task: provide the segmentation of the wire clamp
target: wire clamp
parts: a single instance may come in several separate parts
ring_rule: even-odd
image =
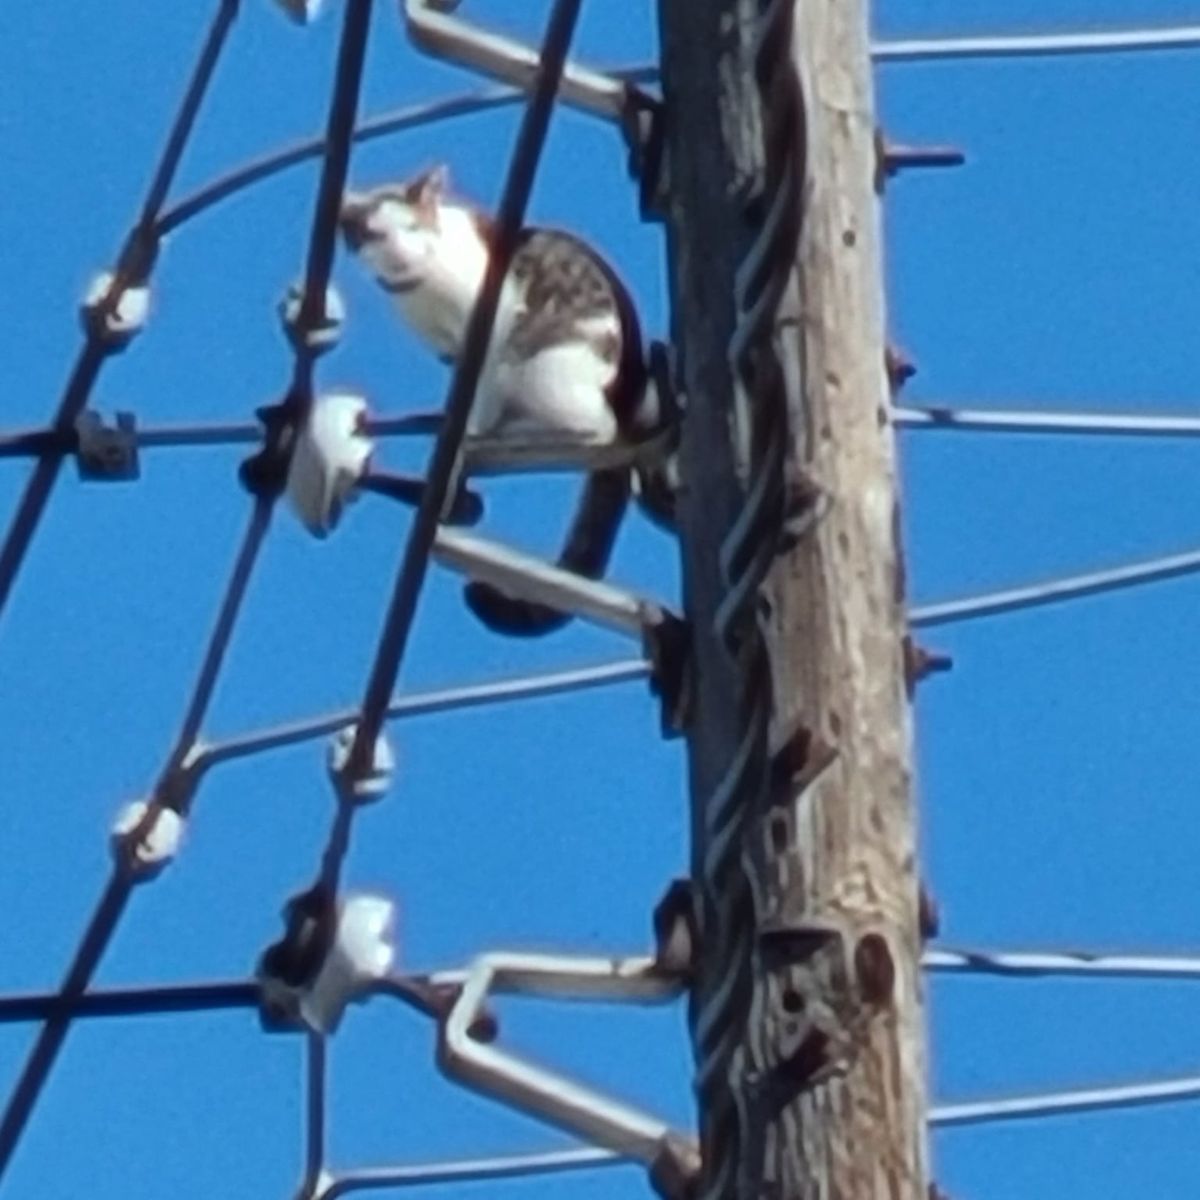
[[[351,895],[337,901],[330,889],[320,884],[291,898],[284,907],[285,935],[264,952],[255,971],[260,988],[260,1019],[266,1029],[289,1029],[301,1025],[322,1035],[335,1032],[348,1004],[389,972],[395,957],[393,938],[396,905],[387,898],[368,894]]]
[[[294,348],[314,354],[321,354],[336,346],[341,336],[346,314],[344,302],[337,288],[332,284],[327,285],[323,309],[318,324],[309,325],[304,312],[305,288],[301,282],[291,284],[278,306],[278,313],[286,335]]]
[[[118,275],[115,271],[106,270],[97,274],[87,288],[80,309],[80,319],[86,335],[97,339],[111,351],[124,349],[145,324],[149,315],[150,294],[149,287],[143,283],[118,286]]]
[[[287,488],[293,449],[297,436],[294,402],[262,406],[256,410],[255,415],[264,427],[263,443],[259,450],[241,463],[238,474],[240,482],[254,497],[264,499],[276,497]]]
[[[155,801],[139,800],[128,803],[120,809],[111,829],[111,846],[115,858],[124,865],[140,880],[152,878],[170,863],[177,854],[185,827],[185,819],[180,813]]]
[[[657,620],[646,622],[643,634],[644,653],[651,666],[650,692],[660,700],[660,727],[664,738],[681,736],[687,729],[694,701],[691,625],[682,618],[666,610],[660,610]]]
[[[365,398],[352,393],[338,392],[317,397],[298,436],[288,469],[286,488],[291,505],[306,529],[318,538],[324,538],[336,527],[347,503],[356,498],[356,487],[369,466],[374,444],[366,432],[368,408]]]
[[[350,724],[339,729],[330,739],[328,753],[328,770],[336,788],[358,803],[368,803],[381,799],[390,788],[396,767],[396,756],[386,733],[381,731],[376,740],[372,761],[352,779],[347,774],[358,725]]]
[[[91,481],[134,481],[140,477],[140,470],[135,415],[130,412],[118,412],[112,425],[106,424],[102,416],[93,410],[85,410],[76,420],[76,463],[80,479]]]

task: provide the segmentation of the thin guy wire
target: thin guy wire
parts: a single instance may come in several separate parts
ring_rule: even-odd
[[[930,948],[922,954],[922,968],[932,975],[1006,979],[1024,981],[1066,977],[1088,981],[1118,979],[1173,982],[1200,982],[1200,957],[1177,955],[1101,954],[1085,950],[1051,951],[1003,951],[962,948]],[[261,993],[257,981],[240,979],[90,991],[78,997],[70,1008],[75,1019],[170,1014],[258,1007]],[[0,996],[0,1024],[42,1020],[63,1002],[57,993],[27,993]],[[366,992],[394,997],[413,1007],[411,975],[372,981]],[[444,971],[416,978],[454,985],[463,972]]]
[[[158,223],[160,233],[168,232],[231,196],[271,176],[324,154],[324,138],[313,137],[256,158],[232,170],[184,197],[163,214]],[[457,94],[388,111],[364,122],[355,129],[354,141],[364,142],[413,128],[516,104],[525,99],[525,92],[515,88],[494,87]],[[614,68],[609,73],[632,82],[657,77],[657,68],[640,65]]]
[[[938,1128],[989,1123],[1018,1119],[1042,1118],[1145,1106],[1200,1099],[1200,1075],[1139,1084],[1080,1089],[1050,1093],[934,1106],[929,1112],[929,1125]]]
[[[897,406],[891,413],[897,427],[916,431],[1013,434],[1069,435],[1190,439],[1200,437],[1200,417],[1181,414],[1155,414],[989,409],[963,409],[944,406]],[[133,430],[133,443],[140,448],[177,448],[249,444],[260,440],[262,427],[252,422],[214,422],[143,427]],[[49,452],[70,453],[78,441],[73,433],[59,433],[53,427],[0,432],[0,457],[34,457]],[[432,436],[437,430],[426,414],[401,414],[369,419],[364,432],[373,437]]]
[[[317,1193],[313,1200],[332,1200],[352,1192],[436,1184],[522,1177],[628,1164],[628,1160],[610,1151],[591,1147],[547,1152],[359,1170],[347,1172],[337,1177],[323,1190]]]
[[[1200,417],[1183,415],[987,409],[964,409],[942,406],[914,407],[905,406],[892,409],[893,420],[898,427],[922,431],[981,433],[1044,434],[1194,438],[1200,436]]]
[[[652,668],[646,660],[630,659],[588,668],[566,670],[435,690],[395,698],[385,711],[388,720],[434,714],[524,699],[533,699],[648,678]],[[220,763],[266,750],[279,748],[331,734],[351,723],[358,715],[358,709],[346,709],[331,714],[251,732],[202,745],[189,759],[189,767],[197,773]]]
[[[139,879],[131,856],[120,847],[109,882],[86,931],[60,991],[63,1002],[43,1024],[0,1121],[0,1179],[4,1173],[67,1034],[71,1020],[70,1004],[84,993]],[[333,254],[316,245],[323,240],[333,246],[336,230],[336,208],[330,213],[327,200],[332,180],[339,196],[343,188],[350,134],[353,128],[371,0],[348,0],[336,81],[331,102],[328,139],[331,148],[323,173],[309,243],[306,299],[298,323],[302,331],[312,328],[305,323],[323,321],[325,291]],[[185,756],[203,719],[250,575],[269,524],[275,492],[257,496],[252,514],[177,742],[146,815],[125,842],[131,845],[155,821],[161,808],[187,809],[188,791],[175,794]],[[302,420],[311,401],[311,355],[299,342],[291,398]],[[346,92],[352,92],[353,103],[347,105]]]
[[[935,626],[1008,613],[1102,594],[1144,584],[1186,576],[1200,571],[1200,551],[1192,551],[1100,571],[1058,578],[1043,583],[1023,586],[950,601],[917,606],[910,610],[909,621],[914,628]]]
[[[137,223],[130,232],[119,255],[115,277],[101,308],[110,312],[130,284],[147,282],[157,253],[158,240],[153,223],[169,189],[239,6],[239,0],[221,0],[213,19],[151,183]],[[1,615],[57,478],[63,459],[62,451],[46,450],[39,459],[27,482],[0,552],[0,611]],[[79,415],[84,410],[103,365],[114,348],[104,342],[99,319],[91,322],[53,420],[53,427],[59,434],[70,434]]]
[[[935,974],[1020,978],[1073,977],[1085,979],[1112,978],[1154,980],[1200,980],[1200,957],[1161,955],[1099,954],[1078,950],[1054,952],[1002,951],[944,948],[933,948],[925,951],[922,957],[923,969]]]
[[[887,40],[872,43],[872,58],[877,62],[909,63],[951,59],[1022,58],[1146,51],[1166,51],[1200,47],[1200,25],[1186,25],[1173,27],[1096,31],[1076,31],[1007,35],[986,34],[974,36]]]
[[[194,744],[210,702],[254,568],[269,528],[273,504],[269,497],[257,497],[251,510],[250,520],[232,571],[176,741],[174,750],[163,777],[163,783],[182,765]]]
[[[394,690],[445,499],[457,466],[459,450],[482,368],[502,286],[519,234],[581,0],[556,0],[543,42],[539,70],[520,128],[496,222],[488,267],[471,315],[446,402],[444,425],[436,440],[426,476],[425,491],[414,519],[367,685],[347,769],[351,778],[370,762],[388,700]]]

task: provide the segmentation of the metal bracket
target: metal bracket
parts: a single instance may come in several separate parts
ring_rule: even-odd
[[[629,172],[640,183],[640,207],[645,220],[662,219],[666,189],[664,121],[661,101],[624,79],[570,62],[564,66],[559,101],[620,126],[629,150]],[[401,0],[409,40],[425,53],[468,68],[526,91],[532,86],[540,60],[536,49],[448,14],[459,8],[459,0]]]
[[[642,641],[652,631],[673,615],[662,603],[607,583],[590,580],[537,558],[492,541],[442,526],[438,529],[432,551],[435,561],[474,580],[491,585],[516,598],[549,606]]]
[[[643,220],[659,222],[666,219],[670,192],[666,153],[664,102],[627,83],[625,101],[621,116],[621,127],[629,151],[628,164],[629,176],[639,183],[639,209]]]
[[[311,986],[327,956],[335,936],[337,919],[336,899],[331,889],[319,884],[290,898],[284,906],[285,931],[282,938],[267,948],[260,958],[255,972],[261,988],[260,1019],[265,1029],[272,1031],[295,1029],[299,1022],[297,995],[302,989]]]
[[[249,492],[256,497],[278,496],[284,491],[288,479],[292,449],[298,435],[294,412],[291,405],[286,403],[260,407],[255,414],[264,427],[263,444],[257,452],[243,461],[239,469],[239,479]]]
[[[652,668],[650,683],[652,692],[660,700],[660,723],[662,734],[665,738],[681,736],[687,729],[694,701],[692,649],[692,633],[690,624],[672,613],[664,611],[660,620],[646,627],[643,637],[644,652]]]
[[[140,477],[135,415],[130,412],[117,412],[114,425],[107,425],[101,415],[93,410],[85,410],[76,420],[76,459],[79,477],[88,481],[133,481]]]
[[[683,983],[690,983],[696,969],[700,951],[700,930],[699,895],[697,885],[690,879],[674,879],[653,911],[653,922],[656,949],[655,960],[660,970],[679,979]]]
[[[539,54],[530,46],[500,35],[448,14],[458,8],[458,0],[401,0],[408,35],[413,44],[426,53],[477,71],[523,90],[531,88],[539,67]],[[562,102],[614,122],[620,121],[625,108],[627,84],[621,79],[569,62],[564,67],[559,97]]]
[[[679,978],[663,973],[651,957],[583,958],[497,952],[483,955],[472,963],[462,990],[444,1026],[439,1048],[439,1066],[449,1077],[513,1107],[652,1168],[659,1164],[668,1139],[691,1142],[659,1119],[495,1046],[482,1046],[471,1034],[471,1027],[492,992],[550,997],[647,1003],[671,1000],[682,992]]]

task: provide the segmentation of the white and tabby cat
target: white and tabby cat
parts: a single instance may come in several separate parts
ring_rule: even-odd
[[[648,385],[637,316],[628,292],[611,268],[591,247],[567,232],[530,226],[523,230],[504,285],[492,336],[467,428],[471,434],[495,436],[536,430],[586,435],[607,443],[646,437],[657,424],[657,405]],[[441,165],[409,181],[344,196],[340,219],[344,238],[394,300],[401,317],[443,358],[452,362],[461,351],[466,326],[488,262],[491,222],[485,214],[448,193],[448,171]],[[592,579],[603,575],[630,495],[633,474],[625,467],[591,472],[559,559],[559,566]],[[550,608],[511,597],[487,585],[472,583],[466,589],[467,604],[489,628],[511,634],[538,635],[560,627],[569,617]]]

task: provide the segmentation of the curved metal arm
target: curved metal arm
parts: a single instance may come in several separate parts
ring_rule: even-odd
[[[666,1122],[493,1046],[484,1046],[470,1034],[491,991],[566,998],[607,999],[641,1003],[670,1000],[681,992],[679,980],[662,972],[651,958],[577,958],[500,952],[477,958],[445,1024],[439,1063],[448,1076],[520,1110],[550,1122],[596,1145],[651,1166],[659,1158],[665,1138],[677,1136]]]

